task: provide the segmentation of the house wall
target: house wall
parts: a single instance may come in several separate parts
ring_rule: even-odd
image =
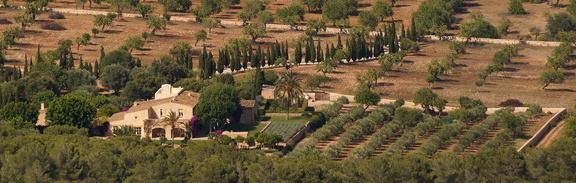
[[[177,103],[175,103],[169,102],[171,103],[159,104],[161,105],[152,106],[153,110],[154,110],[156,119],[162,119],[168,116],[170,112],[171,111],[175,112],[178,116],[179,110],[182,110],[183,115],[179,118],[181,119],[185,119],[190,120],[193,116],[193,108],[189,106]],[[162,109],[162,115],[161,112],[160,112]]]

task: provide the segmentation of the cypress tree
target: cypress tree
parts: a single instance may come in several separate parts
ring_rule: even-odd
[[[334,47],[334,43],[331,43],[331,47],[330,51],[331,55],[330,53],[330,58],[333,58],[336,53],[337,50],[335,46]]]
[[[274,57],[275,55],[274,61],[276,61],[277,57],[282,57],[282,51],[280,43],[276,40],[275,44],[274,55],[275,53]]]
[[[417,34],[418,36],[415,23],[414,17],[412,17],[411,22],[411,26],[410,39],[414,41],[417,41]]]
[[[297,41],[297,43],[294,54],[294,58],[296,63],[300,64],[302,61],[302,48],[301,48],[302,46],[300,41]]]
[[[274,64],[278,56],[276,49],[276,45],[272,45],[271,54],[269,60],[270,58],[268,65],[269,63],[269,66],[275,65]]]
[[[351,61],[352,55],[353,50],[352,49],[351,40],[350,38],[346,40],[346,50],[345,50],[347,53],[348,57],[345,59],[349,62]]]
[[[223,51],[223,65],[227,67],[229,67],[230,63],[230,56],[229,51],[227,47],[225,47],[225,49]]]
[[[356,36],[352,36],[351,41],[351,47],[352,51],[351,56],[352,61],[354,61],[354,63],[357,59],[358,61],[359,51],[358,53],[359,49],[358,50],[359,46],[359,45]]]
[[[406,34],[404,25],[402,22],[401,27],[401,38],[406,38]]]
[[[100,73],[99,64],[98,60],[96,60],[94,66],[94,72],[97,78],[99,77],[99,71]]]
[[[93,67],[91,63],[86,63],[85,66],[86,70],[90,72],[90,73],[94,73],[92,71]]]
[[[316,60],[316,51],[315,47],[314,42],[311,36],[309,37],[310,51],[311,55],[310,58],[312,63],[314,63]]]
[[[260,45],[258,45],[259,59],[260,63],[259,66],[262,67],[266,65],[266,61],[265,58],[266,54],[265,54],[263,49],[261,49]]]
[[[208,67],[207,68],[207,72],[209,77],[213,76],[216,71],[216,64],[214,59],[213,54],[212,52],[209,52],[208,57],[208,62],[206,63]]]
[[[325,53],[326,51],[324,59],[327,60],[331,58],[331,54],[330,50],[331,51],[328,44],[327,42],[325,45]]]
[[[262,57],[261,48],[259,44],[255,53],[256,66],[257,68],[261,67],[261,59]]]
[[[219,55],[216,69],[219,74],[223,73],[224,69],[224,50],[219,50]]]
[[[284,50],[285,48],[284,53],[285,51],[285,56],[286,60],[289,60],[289,46],[288,41],[285,41],[285,46]]]
[[[305,44],[305,63],[307,64],[309,63],[311,59],[310,60],[311,56],[311,52],[310,54],[311,51],[309,43],[309,40],[307,40],[307,42]]]
[[[84,66],[82,57],[80,57],[79,62],[79,68],[81,69],[85,69],[85,66]]]
[[[274,54],[273,56],[272,51],[269,47],[267,50],[267,56],[268,66],[270,66],[270,67],[274,65],[274,63],[275,59],[273,58]]]
[[[252,68],[256,68],[258,67],[258,63],[259,63],[257,59],[256,60],[257,56],[254,52],[250,51],[250,65]]]
[[[28,62],[27,55],[25,55],[25,58],[24,63],[25,61],[24,66],[24,74],[25,76],[28,72]]]
[[[73,57],[72,52],[70,52],[70,58],[68,59],[67,68],[70,69],[74,68],[74,55]]]
[[[250,58],[247,51],[246,49],[243,54],[242,67],[245,71],[248,66],[248,64],[250,60]]]
[[[42,55],[40,50],[40,46],[38,43],[36,58],[36,63],[38,63],[42,62]]]
[[[338,33],[337,46],[336,45],[337,49],[343,49],[342,40],[341,42],[341,37],[340,33]]]
[[[323,60],[323,56],[324,56],[322,52],[321,43],[319,38],[318,43],[316,49],[317,50],[316,57],[317,62],[322,62]]]
[[[100,60],[103,60],[103,58],[105,55],[104,49],[103,46],[100,46]]]

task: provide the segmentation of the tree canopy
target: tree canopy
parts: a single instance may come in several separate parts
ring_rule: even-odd
[[[214,84],[203,89],[199,99],[199,102],[195,109],[195,113],[200,121],[209,124],[211,131],[217,126],[226,122],[226,119],[230,117],[235,113],[239,106],[239,102],[240,100],[233,86],[228,85],[224,84]]]
[[[46,108],[46,117],[48,125],[52,126],[55,125],[68,125],[78,127],[87,127],[91,124],[94,119],[96,114],[96,110],[92,103],[85,98],[80,96],[74,95],[66,95],[56,99],[51,102],[48,108]]]

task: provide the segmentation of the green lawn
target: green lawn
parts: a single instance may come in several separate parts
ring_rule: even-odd
[[[310,116],[290,116],[290,119],[288,120],[285,119],[285,116],[263,116],[263,121],[278,122],[298,123],[305,123],[309,121]]]
[[[259,132],[266,126],[266,123],[252,124],[241,124],[237,123],[235,124],[227,124],[224,126],[223,126],[221,130],[224,131],[244,132],[247,131],[249,132],[249,135],[254,133]]]

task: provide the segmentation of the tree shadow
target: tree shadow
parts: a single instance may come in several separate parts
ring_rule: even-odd
[[[431,89],[436,90],[442,90],[445,88],[437,86],[435,87],[431,87]]]
[[[378,86],[393,86],[396,84],[393,83],[383,82],[379,82],[375,85]]]
[[[112,34],[124,32],[120,30],[106,30],[102,33]]]
[[[558,92],[576,92],[575,90],[569,89],[543,89],[547,91]]]
[[[518,69],[509,67],[505,67],[504,71],[507,72],[516,72],[520,70]]]
[[[284,33],[288,31],[284,30],[275,29],[273,30],[267,30],[267,32],[276,33]]]
[[[53,20],[36,20],[33,22],[44,23],[50,23],[55,21]]]
[[[363,8],[372,6],[372,4],[368,3],[358,3],[358,8]]]
[[[156,35],[155,36],[155,37],[164,38],[173,38],[180,37],[178,35],[168,34],[159,34],[161,35],[158,34]]]
[[[395,5],[394,7],[399,8],[412,6],[410,5]]]
[[[33,30],[27,30],[24,32],[31,34],[38,34],[43,33],[43,31]]]

